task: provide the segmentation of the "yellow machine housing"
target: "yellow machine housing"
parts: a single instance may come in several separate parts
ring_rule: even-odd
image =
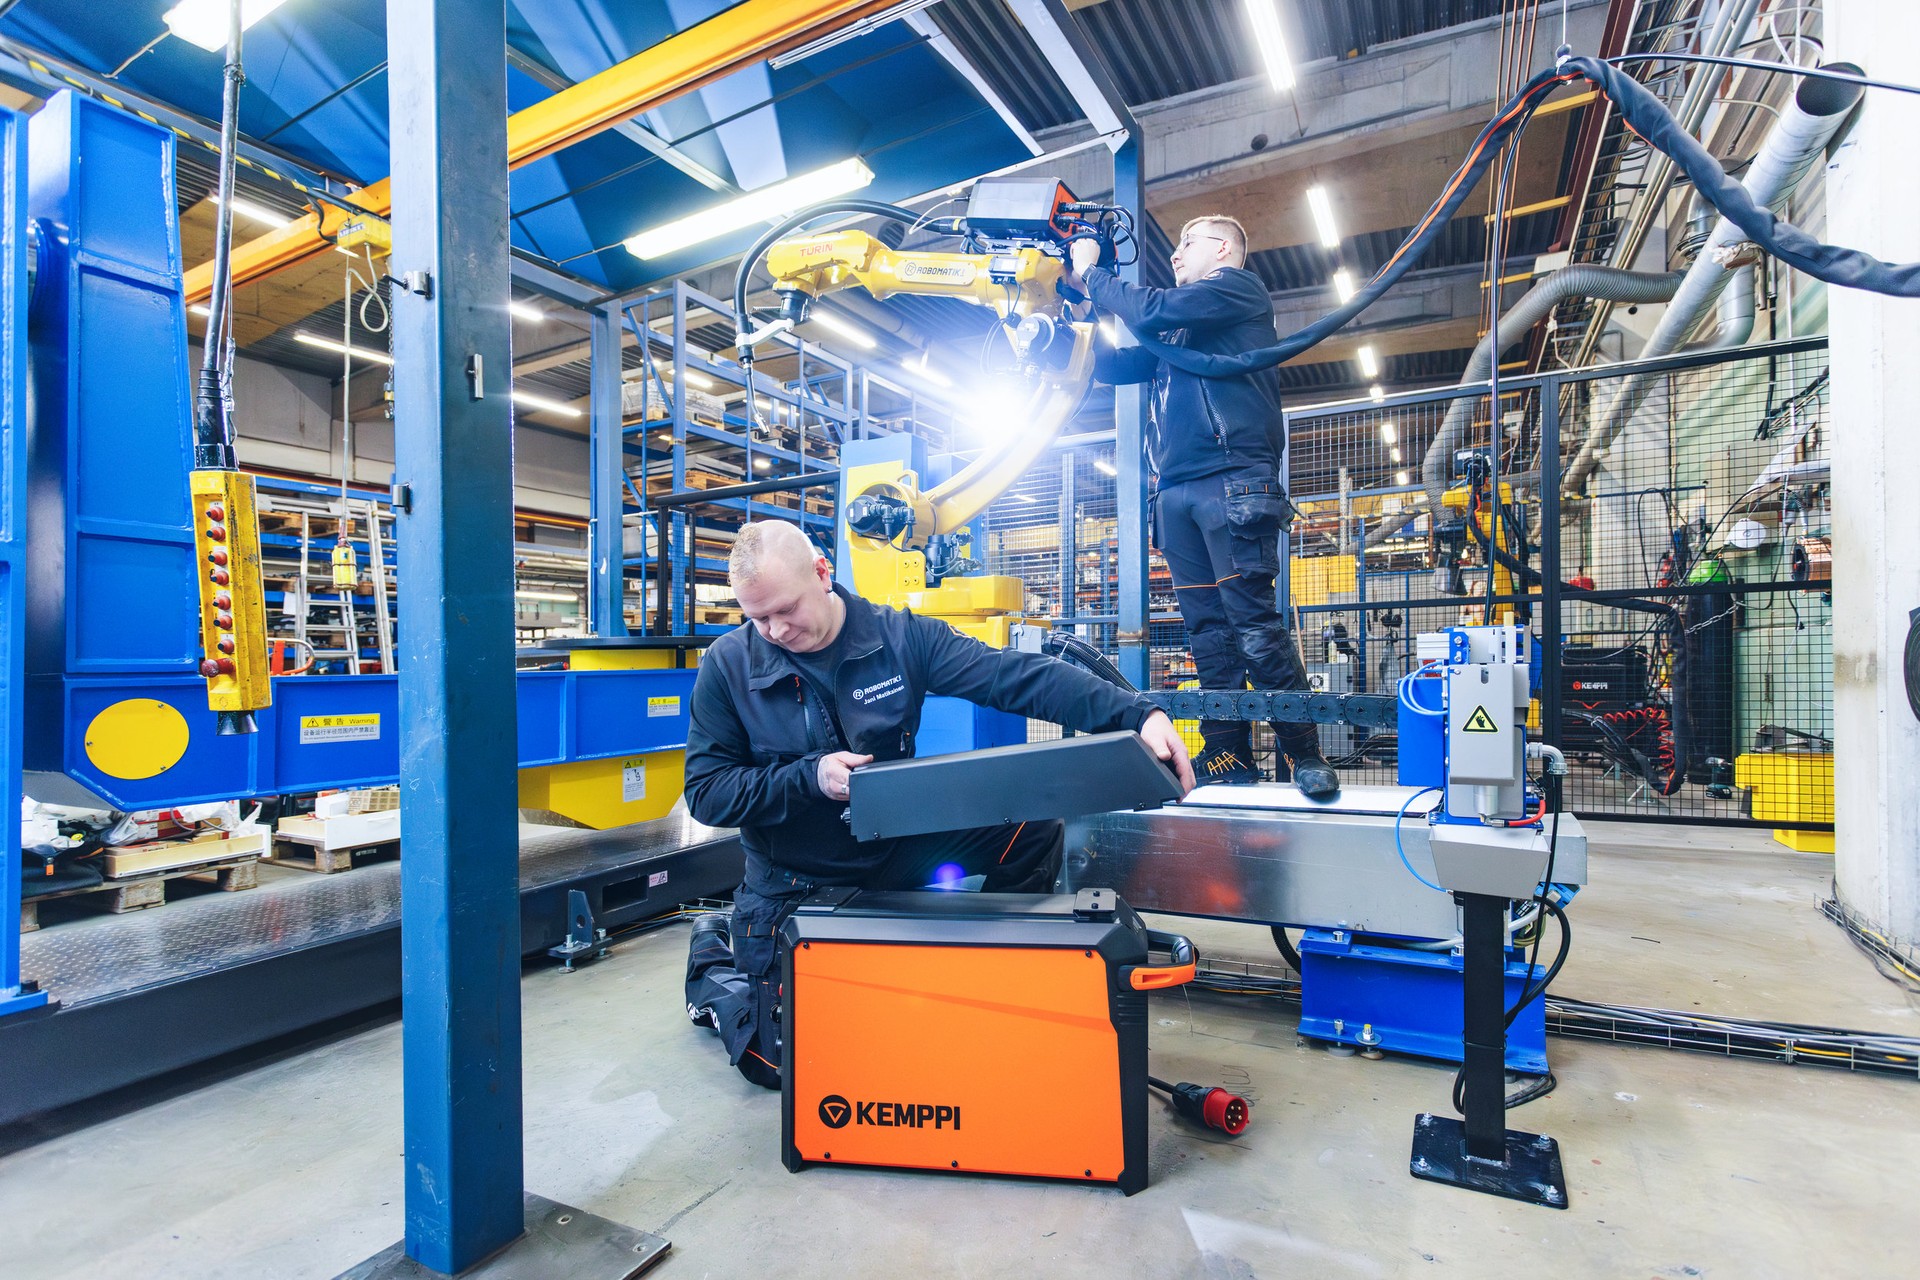
[[[237,471],[206,469],[189,473],[197,562],[203,570],[198,576],[203,657],[199,671],[207,681],[208,705],[215,712],[246,713],[272,704],[254,477]]]
[[[664,817],[680,799],[684,784],[685,753],[684,749],[649,752],[526,768],[519,771],[519,806],[552,812],[597,830]],[[581,649],[570,652],[569,666],[578,671],[665,669],[675,666],[675,654],[669,649]]]

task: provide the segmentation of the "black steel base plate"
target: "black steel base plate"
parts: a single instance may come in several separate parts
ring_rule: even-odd
[[[1506,1130],[1504,1164],[1467,1155],[1465,1125],[1457,1118],[1422,1114],[1416,1120],[1410,1163],[1411,1176],[1556,1209],[1568,1208],[1567,1188],[1557,1141],[1549,1136]]]
[[[461,1273],[460,1280],[630,1280],[660,1260],[671,1246],[668,1240],[532,1194],[525,1193],[525,1234],[498,1253]],[[342,1274],[335,1280],[435,1280],[444,1276],[406,1256],[404,1242],[399,1242]]]

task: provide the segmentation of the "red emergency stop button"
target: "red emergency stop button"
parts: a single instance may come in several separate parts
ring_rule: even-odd
[[[236,669],[234,662],[228,658],[204,660],[200,665],[200,672],[204,677],[211,678],[222,675],[233,675]]]
[[[211,582],[218,586],[224,587],[228,585],[230,581],[229,575],[225,570],[216,568],[210,572],[209,577]]]
[[[233,637],[227,636],[219,638],[216,647],[220,653],[230,655],[236,651],[236,643]]]
[[[213,524],[208,526],[206,533],[209,538],[216,542],[222,542],[226,540],[227,534],[224,526],[219,524]]]
[[[216,627],[225,630],[232,630],[234,623],[231,613],[225,612],[216,613],[215,622]]]
[[[219,591],[214,594],[212,603],[217,610],[228,610],[232,607],[231,595],[225,591]]]
[[[205,509],[205,514],[209,520],[217,523],[224,521],[226,514],[224,507],[221,503],[215,502],[208,505]]]
[[[228,551],[221,547],[215,547],[210,550],[207,559],[216,566],[226,566],[229,561]]]

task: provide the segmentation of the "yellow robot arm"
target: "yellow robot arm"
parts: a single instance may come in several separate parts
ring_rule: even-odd
[[[979,254],[895,251],[865,232],[844,231],[782,240],[769,248],[764,262],[785,302],[781,311],[802,326],[812,299],[859,284],[877,299],[899,294],[955,297],[993,308],[1002,318],[1021,373],[1017,386],[1006,387],[993,416],[1007,420],[1001,439],[948,481],[922,492],[917,475],[888,464],[852,468],[847,475],[845,510],[856,590],[865,597],[939,616],[991,643],[1005,643],[1006,628],[1024,606],[1024,590],[1018,578],[966,575],[943,578],[926,555],[933,539],[961,531],[1043,454],[1083,400],[1092,376],[1094,325],[1067,319],[1055,285],[1065,271],[1064,261],[1033,246]]]

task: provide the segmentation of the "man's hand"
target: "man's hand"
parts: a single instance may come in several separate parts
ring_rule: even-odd
[[[861,755],[849,752],[835,752],[823,756],[817,764],[816,773],[817,782],[823,795],[830,800],[846,800],[849,796],[851,770],[873,761],[872,755]],[[1191,786],[1191,770],[1186,775]]]
[[[1083,274],[1088,268],[1098,265],[1102,252],[1100,241],[1092,237],[1085,237],[1070,242],[1068,247],[1070,266],[1067,275],[1067,283],[1080,292],[1085,293]]]
[[[1165,712],[1156,710],[1147,719],[1137,732],[1159,759],[1168,763],[1180,782],[1183,797],[1195,787],[1195,779],[1184,741]]]

